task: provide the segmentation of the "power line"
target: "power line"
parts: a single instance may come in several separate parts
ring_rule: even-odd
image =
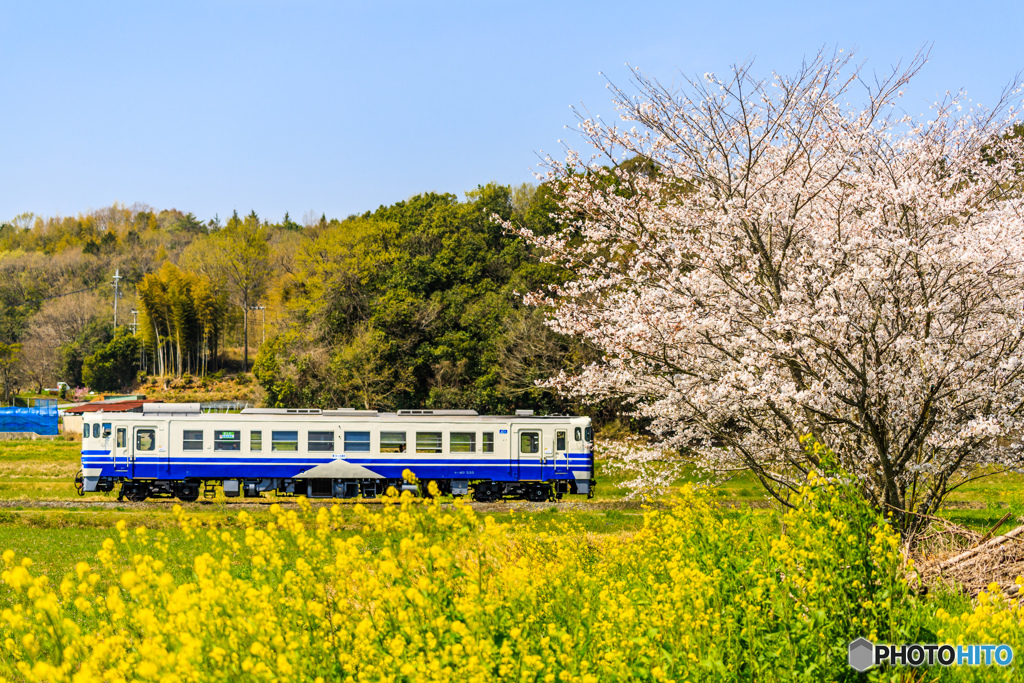
[[[35,299],[26,299],[23,304],[38,303],[63,297],[94,290],[107,285],[101,284],[90,287],[43,298]]]

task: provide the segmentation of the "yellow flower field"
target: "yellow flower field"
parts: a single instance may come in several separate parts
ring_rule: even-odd
[[[274,521],[261,524],[242,511],[238,531],[209,529],[178,509],[178,519],[186,541],[171,543],[166,535],[120,525],[89,563],[80,563],[57,585],[33,573],[30,560],[5,551],[0,587],[0,676],[12,681],[538,681],[832,680],[851,676],[845,660],[848,641],[863,635],[876,642],[910,642],[936,635],[946,642],[978,642],[979,638],[1020,644],[1021,614],[1003,597],[986,595],[974,609],[953,618],[946,609],[962,603],[926,601],[908,589],[896,534],[872,514],[849,488],[812,476],[797,508],[775,522],[719,509],[707,495],[686,488],[667,508],[647,511],[642,531],[603,537],[586,533],[569,521],[556,532],[538,531],[529,523],[497,524],[462,504],[393,496],[375,513],[359,506],[360,533],[342,527],[339,506],[313,508],[302,498],[300,511],[273,508]],[[1016,677],[1015,669],[936,670],[929,677]],[[170,566],[192,567],[185,580],[173,578]]]

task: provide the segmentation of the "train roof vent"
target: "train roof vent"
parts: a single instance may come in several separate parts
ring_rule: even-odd
[[[520,417],[527,417],[534,416],[534,411],[531,409],[517,409],[515,412],[515,416]]]
[[[416,409],[407,409],[403,410],[399,410],[397,414],[400,416],[417,416],[421,415],[428,416],[476,416],[479,414],[474,410],[460,410],[456,409],[444,410]]]
[[[332,409],[324,410],[322,414],[330,416],[375,416],[379,414],[377,410],[364,410],[352,408],[340,408],[336,409]]]
[[[241,414],[287,415],[322,415],[321,409],[312,409],[306,408],[296,409],[274,408],[246,408],[241,411]]]
[[[176,414],[201,413],[201,403],[146,403],[141,405],[143,414],[167,414],[171,413]]]

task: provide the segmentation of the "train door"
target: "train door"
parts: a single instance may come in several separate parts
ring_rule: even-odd
[[[504,439],[508,447],[509,459],[509,476],[511,480],[519,480],[519,461],[518,448],[516,444],[509,442],[514,442],[516,435],[514,431],[510,434],[511,429],[499,429],[499,440]]]
[[[513,450],[518,459],[519,479],[534,480],[539,478],[541,474],[542,462],[541,446],[542,432],[537,429],[520,428],[516,430],[515,444]]]
[[[555,433],[554,473],[555,475],[567,473],[567,434],[566,430],[557,430]]]
[[[128,474],[128,466],[130,450],[127,432],[127,427],[118,426],[115,430],[113,453],[114,457],[114,474],[125,476]]]
[[[553,450],[554,443],[551,435],[542,433],[542,442],[543,448],[540,460],[541,465],[540,470],[539,479],[546,481],[553,476],[554,460],[554,454]]]
[[[493,447],[496,454],[507,453],[509,458],[508,479],[512,481],[518,480],[519,476],[519,471],[518,448],[512,442],[515,438],[515,433],[509,428],[499,428],[495,439],[495,443]],[[485,444],[483,452],[487,452]]]
[[[144,427],[133,427],[133,446],[129,464],[129,477],[134,478],[143,474],[147,465],[155,465],[157,431],[155,426],[148,426]]]

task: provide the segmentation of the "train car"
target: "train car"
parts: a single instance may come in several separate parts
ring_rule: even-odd
[[[257,497],[266,492],[324,498],[376,497],[392,486],[407,489],[415,488],[403,479],[403,472],[410,469],[420,481],[435,481],[441,492],[486,501],[513,498],[542,501],[568,494],[593,495],[594,479],[592,426],[589,418],[573,416],[535,416],[528,410],[509,416],[482,416],[471,410],[403,410],[393,413],[347,409],[247,409],[235,414],[202,412],[199,404],[146,403],[142,413],[87,413],[83,424],[82,469],[75,481],[80,493],[109,492],[120,483],[120,496],[136,502],[151,497],[176,497],[187,502],[213,495],[219,485],[227,497]]]

